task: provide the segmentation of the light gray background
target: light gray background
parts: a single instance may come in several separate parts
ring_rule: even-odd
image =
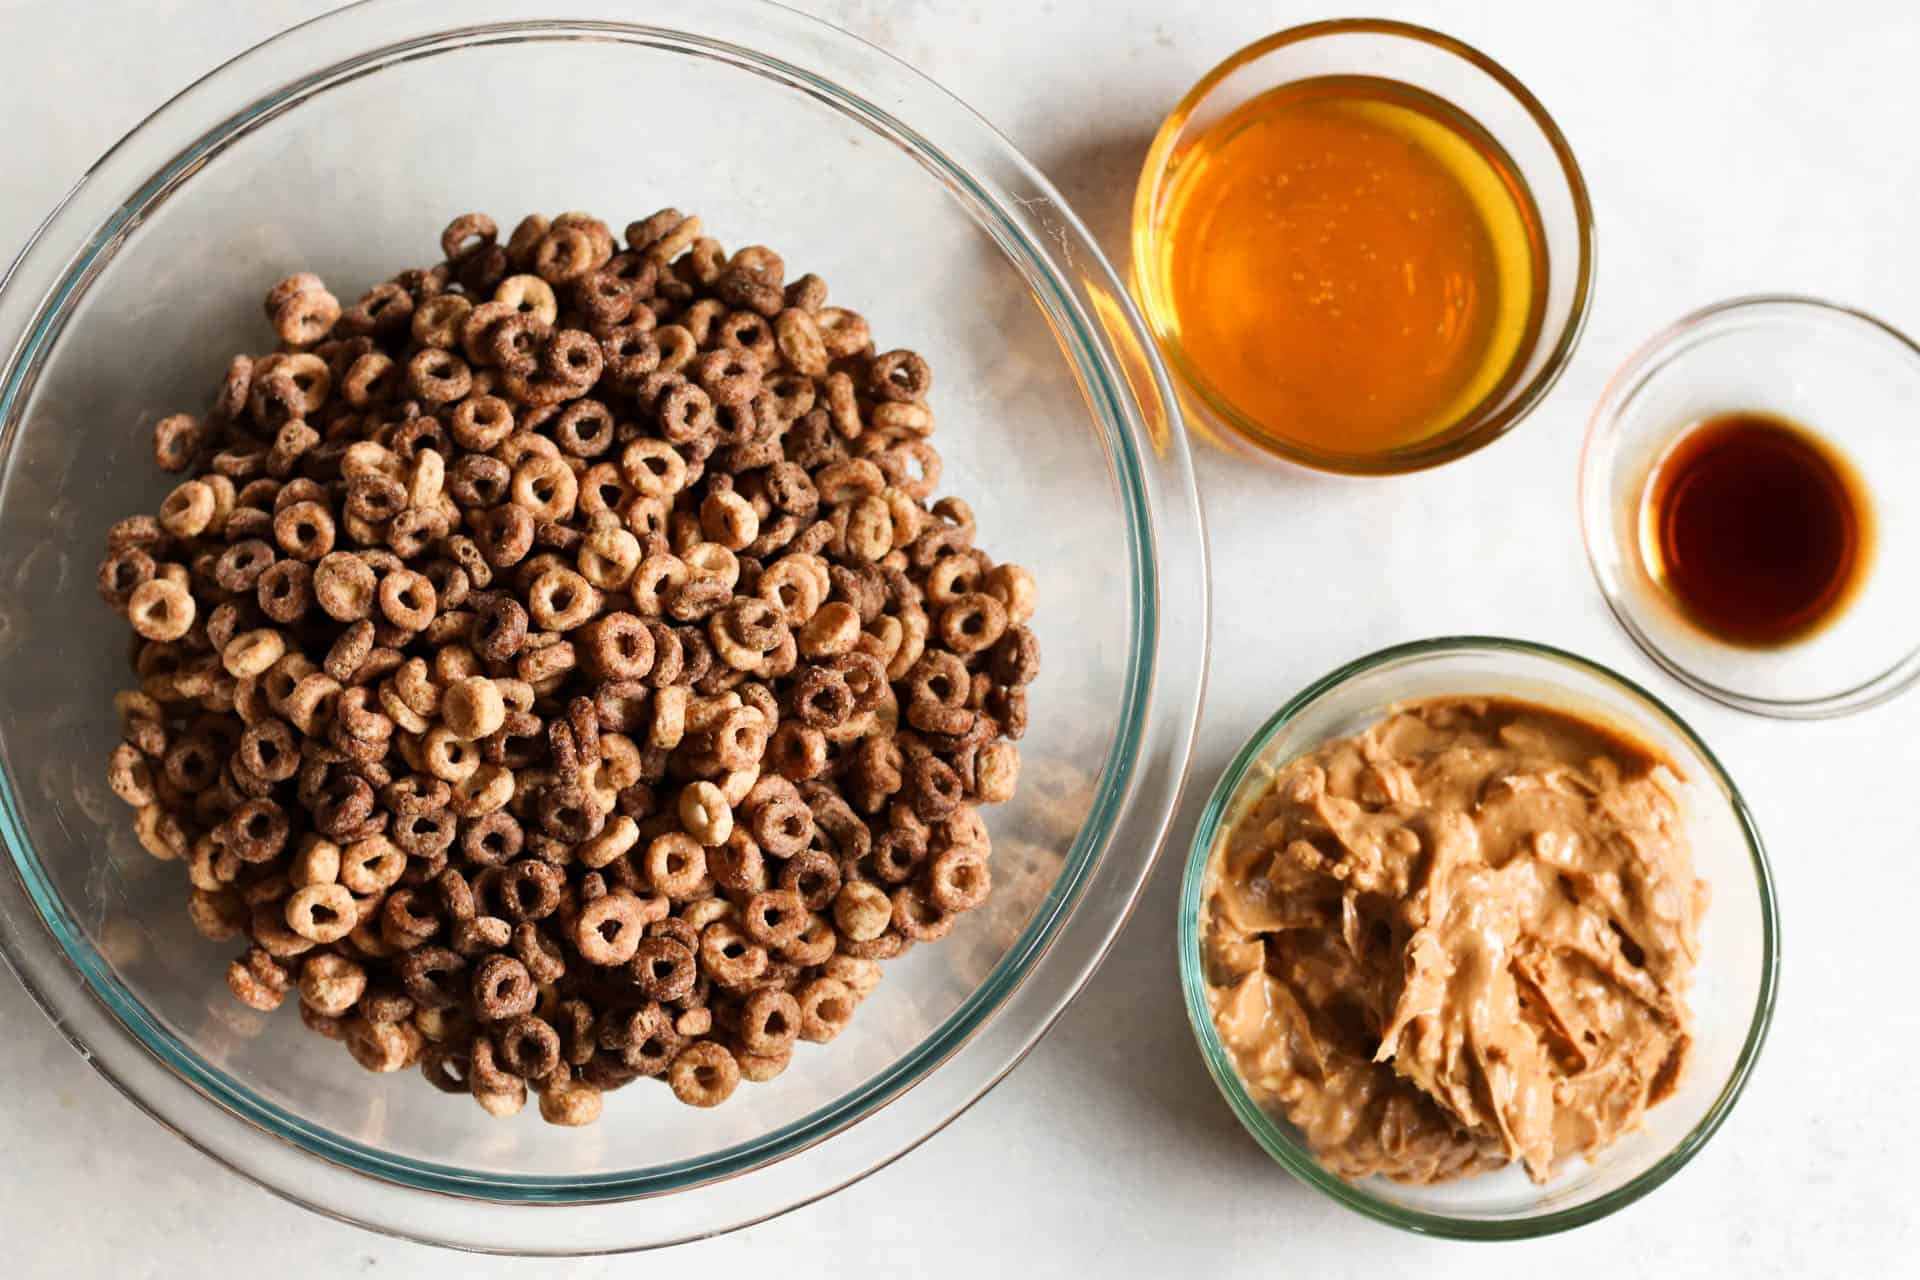
[[[1920,1139],[1912,1062],[1920,1044],[1913,971],[1920,696],[1843,722],[1793,727],[1722,712],[1659,677],[1611,625],[1584,568],[1572,493],[1581,431],[1606,376],[1646,334],[1702,302],[1757,289],[1817,292],[1920,329],[1920,151],[1911,142],[1920,103],[1920,8],[1904,3],[1456,3],[1364,5],[1450,31],[1494,55],[1537,91],[1574,143],[1596,199],[1601,268],[1593,319],[1568,375],[1516,437],[1441,471],[1398,482],[1352,484],[1233,464],[1201,447],[1197,463],[1211,522],[1216,600],[1212,687],[1189,792],[1166,858],[1111,959],[1054,1032],[1000,1089],[919,1150],[848,1192],[764,1226],[648,1259],[541,1264],[470,1258],[374,1237],[282,1203],[195,1154],[138,1114],[61,1043],[10,977],[0,983],[0,1271],[10,1276],[203,1276],[211,1267],[288,1276],[618,1276],[651,1265],[737,1275],[1197,1274],[1433,1277],[1531,1271],[1558,1276],[1912,1274]],[[1492,1248],[1419,1240],[1358,1219],[1289,1179],[1241,1133],[1201,1070],[1178,1002],[1172,948],[1176,867],[1206,787],[1266,712],[1314,675],[1377,645],[1449,631],[1498,631],[1572,647],[1651,683],[1710,739],[1750,798],[1771,846],[1782,895],[1788,958],[1774,1035],[1746,1097],[1714,1142],[1672,1183],[1613,1219],[1557,1239]],[[1270,30],[1327,15],[1307,5],[1246,0],[1180,5],[1094,0],[807,0],[801,6],[874,41],[933,76],[992,120],[1051,175],[1119,263],[1138,162],[1162,114],[1217,59]],[[323,0],[0,1],[0,119],[6,122],[0,244],[8,255],[90,160],[183,84],[278,29],[332,7]]]

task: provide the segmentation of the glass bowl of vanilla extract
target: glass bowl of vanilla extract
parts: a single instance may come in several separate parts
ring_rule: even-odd
[[[1481,52],[1439,32],[1393,21],[1351,18],[1292,28],[1242,49],[1208,72],[1167,117],[1149,151],[1135,197],[1132,224],[1132,286],[1187,399],[1189,426],[1217,443],[1245,442],[1268,454],[1325,471],[1376,476],[1420,470],[1469,454],[1515,427],[1550,389],[1571,357],[1588,313],[1595,263],[1593,219],[1585,182],[1569,144],[1537,98],[1514,76]]]
[[[1742,711],[1805,720],[1847,714],[1884,702],[1920,681],[1920,616],[1913,584],[1920,582],[1920,508],[1895,492],[1920,477],[1920,434],[1912,407],[1920,403],[1920,347],[1892,326],[1861,312],[1810,297],[1766,296],[1735,299],[1688,315],[1647,342],[1614,376],[1593,413],[1581,461],[1581,512],[1588,560],[1613,615],[1650,658],[1698,692]]]

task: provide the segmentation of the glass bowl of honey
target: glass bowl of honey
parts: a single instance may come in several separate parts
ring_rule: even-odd
[[[1920,347],[1898,330],[1861,312],[1803,296],[1737,298],[1688,315],[1650,340],[1615,375],[1593,413],[1581,464],[1582,523],[1589,563],[1614,615],[1639,646],[1669,673],[1710,698],[1743,710],[1788,719],[1842,715],[1884,702],[1920,680],[1920,616],[1913,611],[1913,583],[1920,580],[1920,510],[1895,489],[1920,474],[1920,433],[1912,425],[1912,406],[1920,401]]]
[[[1365,475],[1409,472],[1445,463],[1480,448],[1515,427],[1555,383],[1578,341],[1590,304],[1596,245],[1587,188],[1569,145],[1540,102],[1513,76],[1479,51],[1440,33],[1399,22],[1354,19],[1315,23],[1275,34],[1232,55],[1202,78],[1166,119],[1147,156],[1133,210],[1133,282],[1155,336],[1189,396],[1193,425],[1221,443],[1240,439],[1269,454],[1326,471]]]

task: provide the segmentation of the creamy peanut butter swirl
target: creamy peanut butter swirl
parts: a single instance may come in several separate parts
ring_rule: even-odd
[[[1645,1109],[1673,1092],[1688,1059],[1691,1018],[1685,998],[1709,890],[1696,877],[1678,804],[1655,773],[1664,760],[1604,727],[1536,704],[1450,697],[1406,705],[1358,736],[1333,741],[1287,764],[1227,834],[1211,866],[1201,922],[1214,1023],[1254,1097],[1296,1125],[1320,1160],[1336,1174],[1428,1183],[1493,1169],[1518,1159],[1535,1182],[1547,1180],[1560,1157],[1597,1151],[1638,1126]]]

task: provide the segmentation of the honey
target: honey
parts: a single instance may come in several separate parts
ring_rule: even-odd
[[[1377,455],[1444,435],[1510,384],[1537,339],[1546,302],[1547,262],[1539,214],[1514,164],[1477,123],[1444,101],[1404,83],[1371,77],[1331,76],[1287,84],[1255,97],[1210,126],[1171,162],[1149,282],[1170,315],[1176,357],[1189,377],[1272,438],[1317,456]]]
[[[1655,464],[1642,499],[1642,545],[1649,572],[1693,623],[1730,644],[1770,648],[1803,639],[1848,604],[1863,578],[1871,547],[1872,518],[1863,487],[1849,465],[1805,429],[1772,415],[1738,412],[1714,416],[1684,431]]]

